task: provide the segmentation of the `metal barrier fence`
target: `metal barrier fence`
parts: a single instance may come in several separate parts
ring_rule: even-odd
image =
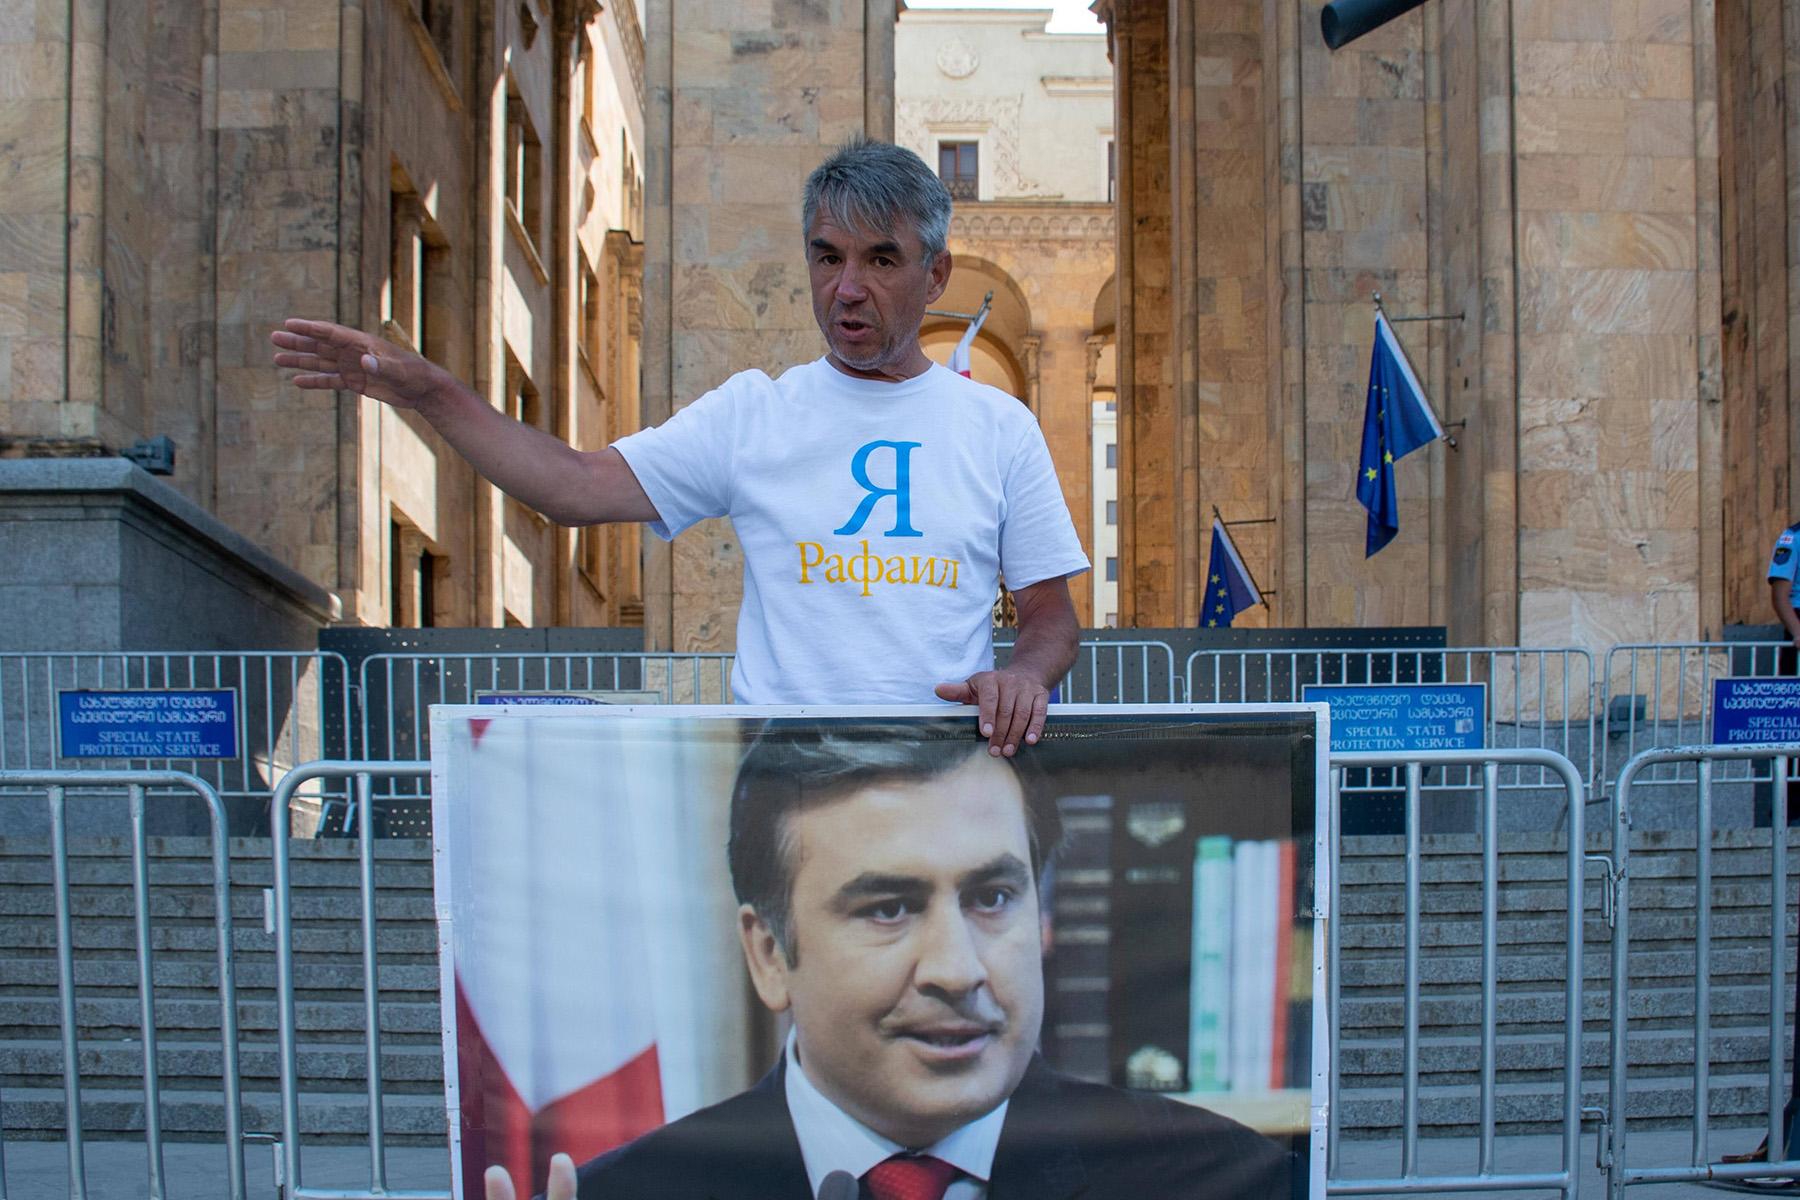
[[[732,655],[723,653],[477,653],[443,654],[395,652],[368,656],[357,671],[361,734],[354,756],[371,761],[423,760],[429,758],[429,705],[478,703],[482,697],[552,692],[610,693],[620,702],[679,704],[729,704]],[[1184,699],[1184,686],[1176,671],[1174,650],[1164,641],[1082,641],[1075,663],[1061,685],[1060,700],[1071,703],[1178,703]],[[425,791],[411,780],[397,780],[374,796],[383,813],[378,832],[399,832],[387,827],[398,819],[391,800],[424,798]],[[398,818],[406,832],[429,833],[417,810],[410,818]],[[995,648],[1003,657],[1012,647],[1010,639],[999,638]]]
[[[150,790],[192,793],[206,804],[211,826],[212,879],[217,940],[217,961],[228,1200],[246,1200],[238,1024],[229,887],[228,832],[225,807],[215,787],[184,771],[128,770],[95,771],[0,771],[0,788],[44,790],[48,804],[56,938],[57,989],[63,1057],[65,1122],[70,1200],[86,1200],[85,1149],[81,1108],[79,1034],[74,953],[74,928],[65,802],[70,791],[126,789],[132,832],[132,885],[144,1092],[144,1129],[147,1152],[147,1196],[160,1200],[168,1196],[163,1159],[162,1109],[153,971],[150,891],[145,812]],[[4,1133],[0,1129],[0,1200],[7,1197],[3,1151]]]
[[[1167,642],[1156,640],[1091,640],[1080,641],[1076,660],[1059,685],[1057,698],[1060,703],[1098,704],[1121,703],[1180,703],[1187,699],[1184,681],[1177,675],[1175,652]],[[996,637],[996,659],[1003,663],[1013,644],[1012,639]]]
[[[1585,787],[1594,787],[1595,756],[1592,723],[1595,684],[1592,656],[1584,649],[1503,647],[1203,650],[1191,653],[1184,668],[1189,702],[1301,702],[1308,685],[1485,684],[1488,697],[1482,744],[1493,749],[1521,748],[1551,750],[1578,765]],[[1502,791],[1556,789],[1556,773],[1535,764],[1509,763],[1498,784]],[[1482,786],[1474,767],[1441,770],[1421,784],[1426,791],[1473,791]],[[1345,792],[1397,791],[1399,784],[1390,771],[1375,769],[1349,779]]]
[[[348,670],[344,658],[332,652],[249,651],[197,653],[164,652],[0,653],[0,770],[41,772],[56,770],[181,771],[205,781],[222,799],[266,803],[279,777],[294,766],[323,757],[329,738],[347,739],[349,731]],[[73,760],[60,755],[57,739],[59,691],[139,689],[232,689],[237,695],[237,758],[216,760],[166,759]]]
[[[1608,650],[1603,685],[1605,695],[1602,750],[1598,781],[1607,792],[1623,765],[1644,750],[1707,744],[1712,738],[1711,702],[1714,682],[1722,678],[1779,675],[1783,650],[1792,650],[1790,642],[1621,644]],[[1637,786],[1695,785],[1697,776],[1693,760],[1679,757],[1654,762]],[[1771,776],[1767,760],[1735,759],[1714,783],[1767,783]]]
[[[676,704],[730,704],[731,653],[446,653],[396,653],[373,654],[362,661],[357,677],[361,711],[358,757],[374,761],[422,760],[429,758],[429,705],[478,703],[484,697],[556,692],[610,693],[621,702]]]
[[[1407,812],[1403,917],[1401,1170],[1391,1178],[1340,1178],[1336,1124],[1328,1137],[1327,1195],[1445,1194],[1506,1189],[1547,1189],[1576,1197],[1581,1104],[1581,1020],[1564,1022],[1561,1170],[1505,1173],[1495,1170],[1498,962],[1500,772],[1507,766],[1536,766],[1556,776],[1568,806],[1564,1007],[1570,1015],[1582,1012],[1583,892],[1585,793],[1575,764],[1548,750],[1500,749],[1479,752],[1333,755],[1328,875],[1329,1034],[1333,1061],[1339,1054],[1341,995],[1341,785],[1345,772],[1385,766],[1403,771]],[[281,1097],[280,1177],[287,1200],[448,1200],[448,1191],[400,1191],[387,1185],[376,939],[374,799],[377,778],[427,778],[428,763],[323,761],[300,766],[279,783],[272,801],[273,904]],[[359,906],[370,1165],[366,1190],[307,1188],[303,1183],[289,831],[292,807],[306,784],[330,782],[353,797],[351,820],[359,838]],[[1476,768],[1481,775],[1481,965],[1479,1141],[1475,1170],[1463,1175],[1418,1174],[1423,870],[1419,816],[1426,771],[1454,765]],[[149,876],[144,814],[152,791],[181,790],[203,799],[210,811],[229,1197],[245,1196],[236,996],[224,805],[214,788],[189,774],[160,771],[98,772],[0,772],[0,787],[45,790],[49,804],[71,1197],[86,1197],[70,872],[64,809],[68,793],[126,789],[134,829],[132,875],[144,1074],[148,1196],[164,1195]],[[1695,1054],[1694,1152],[1688,1165],[1629,1168],[1626,1157],[1627,1042],[1631,919],[1629,837],[1634,787],[1652,768],[1676,761],[1694,763],[1698,799],[1696,880],[1710,880],[1709,840],[1715,765],[1758,758],[1776,759],[1778,771],[1800,757],[1800,742],[1731,747],[1686,747],[1643,751],[1622,768],[1617,784],[1609,881],[1616,927],[1612,948],[1609,1107],[1601,1114],[1600,1159],[1614,1200],[1633,1184],[1800,1175],[1800,1160],[1730,1165],[1707,1161],[1708,1058]],[[1785,1021],[1786,838],[1775,837],[1770,857],[1769,1144],[1780,1145]],[[1695,900],[1696,961],[1709,960],[1711,889],[1701,885]],[[1711,1021],[1710,979],[1696,972],[1694,1029],[1702,1046]],[[1776,829],[1784,828],[1787,789],[1775,789]],[[1331,1081],[1331,1112],[1341,1111],[1336,1071]],[[0,1200],[6,1200],[3,1149],[0,1144]]]
[[[1613,935],[1609,1106],[1600,1141],[1600,1162],[1607,1172],[1609,1198],[1617,1200],[1630,1184],[1782,1177],[1800,1179],[1800,1159],[1742,1164],[1712,1162],[1707,1145],[1710,1090],[1711,984],[1711,845],[1715,763],[1772,759],[1779,778],[1800,754],[1800,742],[1734,746],[1690,746],[1640,751],[1621,767],[1614,792],[1615,900],[1616,927]],[[1697,791],[1696,819],[1694,1023],[1694,1124],[1690,1162],[1683,1166],[1632,1168],[1626,1163],[1628,1072],[1627,1047],[1628,956],[1630,947],[1630,803],[1639,779],[1656,767],[1676,763],[1692,763]],[[1767,1144],[1772,1152],[1786,1143],[1782,1122],[1787,978],[1785,940],[1787,896],[1787,787],[1772,788],[1773,820],[1770,843],[1768,1090]]]
[[[1339,1155],[1337,1121],[1329,1125],[1326,1191],[1330,1195],[1445,1193],[1507,1189],[1555,1189],[1572,1200],[1578,1192],[1581,1106],[1581,1032],[1585,790],[1578,769],[1562,755],[1539,749],[1500,749],[1478,752],[1332,753],[1329,939],[1329,1020],[1330,1062],[1338,1062],[1341,1002],[1339,834],[1343,775],[1350,770],[1396,767],[1404,771],[1406,830],[1404,925],[1402,1127],[1401,1174],[1390,1178],[1350,1179],[1335,1177]],[[1495,1141],[1498,986],[1497,935],[1499,864],[1499,771],[1504,766],[1536,767],[1556,778],[1567,797],[1567,888],[1564,1077],[1561,1118],[1562,1166],[1558,1172],[1503,1173],[1495,1170]],[[1417,1171],[1419,1128],[1419,1049],[1421,921],[1421,802],[1423,773],[1430,768],[1454,766],[1481,769],[1482,945],[1478,1163],[1473,1174],[1421,1176]],[[1329,1112],[1340,1113],[1339,1072],[1332,1071]]]
[[[277,1007],[282,1129],[277,1156],[285,1200],[452,1200],[449,1190],[398,1190],[387,1186],[374,870],[375,834],[375,778],[382,777],[426,781],[430,772],[429,762],[366,762],[320,761],[298,767],[279,782],[271,803],[274,920],[278,997]],[[291,807],[300,786],[322,779],[346,783],[351,799],[350,821],[358,836],[359,897],[370,1176],[368,1190],[310,1189],[303,1186],[292,907],[292,884],[289,856]]]

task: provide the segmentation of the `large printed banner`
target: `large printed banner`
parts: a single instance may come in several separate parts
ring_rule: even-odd
[[[1326,741],[1323,705],[1065,708],[1054,711],[1044,741],[1011,760],[990,756],[969,712],[939,708],[805,709],[489,706],[432,709],[434,831],[455,1194],[479,1200],[487,1167],[505,1166],[521,1196],[542,1192],[553,1152],[581,1162],[582,1198],[717,1196],[783,1200],[857,1194],[857,1179],[917,1164],[882,1161],[922,1151],[948,1179],[986,1180],[990,1197],[1110,1196],[1271,1200],[1323,1193],[1325,1078],[1324,942]]]

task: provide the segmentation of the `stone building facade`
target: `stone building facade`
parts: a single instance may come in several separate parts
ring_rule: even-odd
[[[341,603],[341,619],[377,625],[619,624],[642,620],[642,586],[635,530],[582,534],[556,529],[483,484],[421,421],[352,395],[297,391],[269,363],[268,332],[289,314],[343,320],[420,349],[506,409],[586,448],[637,429],[643,221],[644,40],[632,0],[461,4],[442,0],[114,1],[106,4],[9,5],[0,23],[0,321],[0,453],[22,458],[114,455],[138,439],[167,434],[178,447],[172,489]]]
[[[1119,372],[1122,469],[1131,481],[1122,534],[1122,608],[1134,624],[1192,624],[1210,504],[1260,508],[1276,522],[1240,536],[1247,559],[1276,595],[1271,623],[1295,627],[1445,623],[1454,644],[1584,646],[1718,637],[1724,623],[1768,620],[1763,554],[1795,504],[1773,462],[1789,457],[1785,329],[1796,309],[1784,284],[1793,224],[1751,220],[1757,210],[1786,212],[1794,172],[1778,170],[1794,124],[1780,109],[1781,25],[1795,29],[1795,6],[1674,0],[1569,5],[1551,0],[1440,0],[1333,53],[1322,44],[1316,0],[1100,0],[1116,65],[1120,163]],[[1423,450],[1400,464],[1401,534],[1379,557],[1363,559],[1363,512],[1352,498],[1376,291],[1391,313],[1461,315],[1398,328],[1459,448]],[[1720,179],[1740,216],[1721,225]],[[1721,361],[1721,326],[1745,343]]]
[[[1082,204],[1017,150],[1010,191],[978,172],[954,234],[968,264],[1018,285],[994,290],[1028,316],[1003,357],[1057,446],[1091,439],[1090,417],[1047,382],[1075,357],[1084,396],[1117,386],[1119,623],[1193,625],[1211,508],[1244,522],[1237,540],[1273,605],[1241,620],[1299,627],[1443,623],[1457,644],[1581,645],[1716,637],[1726,624],[1766,620],[1761,556],[1795,511],[1796,140],[1789,102],[1800,0],[1436,0],[1334,54],[1318,35],[1320,0],[1099,0],[1114,77],[1111,121],[1081,126],[1069,160],[1090,161],[1104,123],[1116,132],[1116,207]],[[808,169],[851,132],[913,137],[896,103],[895,0],[645,0],[644,44],[629,0],[457,5],[432,0],[83,1],[0,13],[0,434],[11,457],[109,453],[161,432],[180,446],[175,490],[342,601],[345,619],[374,622],[645,624],[650,647],[730,649],[739,557],[727,524],[704,525],[671,550],[628,528],[580,536],[548,527],[480,484],[417,423],[354,397],[296,392],[266,366],[265,332],[289,312],[334,315],[416,339],[491,399],[586,447],[665,416],[744,366],[775,370],[820,354],[801,256],[797,190]],[[1432,446],[1399,464],[1402,533],[1380,556],[1363,558],[1363,513],[1351,496],[1376,291],[1392,313],[1461,315],[1399,329],[1459,448]],[[1025,259],[1079,256],[1102,285],[1094,228],[1111,230],[1110,286],[1049,284]],[[1072,507],[1092,540],[1098,504],[1059,449]],[[942,111],[925,127],[983,120]]]
[[[1549,0],[1439,0],[1334,54],[1319,36],[1320,0],[1100,0],[1113,70],[1117,157],[1112,340],[1087,352],[1116,351],[1120,624],[1193,626],[1212,508],[1239,522],[1238,543],[1272,602],[1239,623],[1339,627],[1443,623],[1455,644],[1586,645],[1717,636],[1726,622],[1763,620],[1759,555],[1794,501],[1776,470],[1794,428],[1785,381],[1790,177],[1780,40],[1749,36],[1774,10],[1693,0],[1571,5]],[[668,95],[653,100],[673,134],[659,217],[655,171],[646,294],[672,298],[667,347],[648,346],[650,408],[684,402],[748,361],[775,367],[819,352],[796,273],[794,190],[802,173],[853,123],[882,135],[892,112],[892,5],[771,3],[707,9],[707,34],[672,37],[663,50]],[[1460,447],[1432,446],[1399,464],[1402,534],[1377,557],[1364,559],[1364,514],[1352,495],[1377,291],[1392,315],[1462,314],[1459,320],[1401,325],[1402,339]],[[736,551],[724,527],[678,548],[648,601],[663,608],[662,645],[725,648],[738,585]],[[1720,352],[1722,328],[1754,345],[1754,371]],[[1720,104],[1762,115],[1721,140]],[[830,88],[806,74],[806,53],[833,64]],[[1721,55],[1721,30],[1758,50]]]

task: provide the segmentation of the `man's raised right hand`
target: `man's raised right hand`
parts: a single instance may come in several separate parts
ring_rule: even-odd
[[[289,318],[270,337],[277,349],[273,359],[275,366],[299,371],[292,382],[302,389],[354,391],[400,408],[417,408],[453,382],[444,370],[418,354],[356,329],[328,322]]]

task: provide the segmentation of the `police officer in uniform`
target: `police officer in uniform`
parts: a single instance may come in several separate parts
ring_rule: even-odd
[[[1790,644],[1780,649],[1778,673],[1787,677],[1796,673],[1796,647],[1800,647],[1800,615],[1796,611],[1796,603],[1800,601],[1800,575],[1796,572],[1800,564],[1800,522],[1782,531],[1773,549],[1767,575],[1774,612],[1785,631]]]
[[[1773,548],[1767,573],[1772,608],[1789,641],[1778,650],[1776,674],[1783,676],[1795,676],[1800,658],[1800,614],[1795,609],[1800,600],[1800,522],[1788,527],[1779,535]],[[1783,1123],[1786,1129],[1784,1157],[1791,1157],[1800,1147],[1800,1139],[1796,1139],[1796,1116],[1800,1109],[1800,1087],[1796,1087],[1784,1108]],[[1722,1160],[1728,1163],[1764,1161],[1769,1157],[1766,1135],[1763,1142],[1751,1153],[1726,1155]],[[1772,824],[1772,802],[1764,803],[1765,785],[1758,785],[1757,822]],[[1795,821],[1796,805],[1800,803],[1800,785],[1789,783],[1787,801],[1790,825]],[[1795,1045],[1800,1045],[1800,974],[1796,975]],[[1780,1191],[1800,1191],[1793,1181],[1779,1184]],[[1759,1181],[1776,1191],[1776,1181]],[[1800,1085],[1800,1071],[1795,1082]]]

